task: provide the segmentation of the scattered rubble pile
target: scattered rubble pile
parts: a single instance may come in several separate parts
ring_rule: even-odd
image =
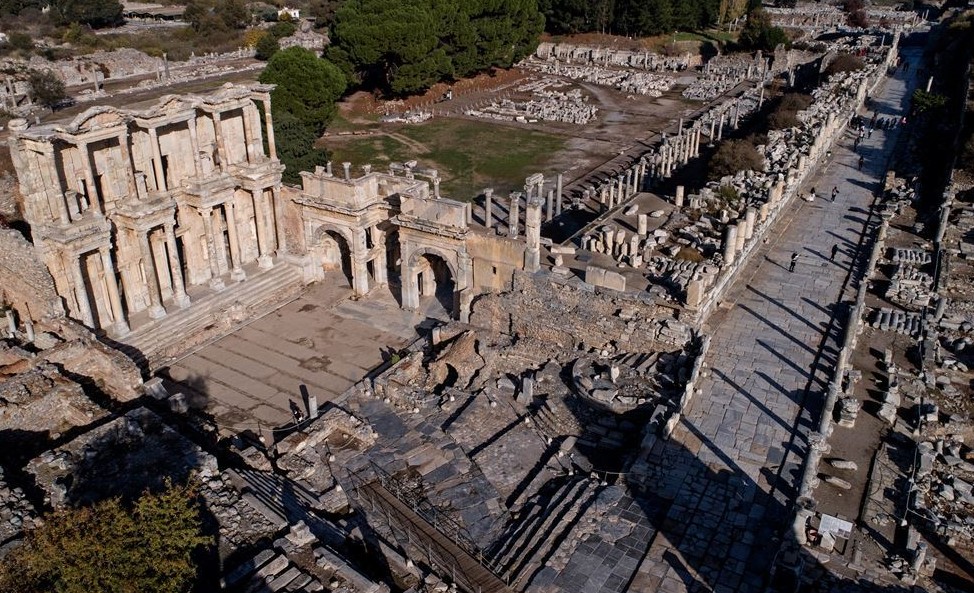
[[[895,266],[891,278],[886,294],[887,299],[900,306],[912,310],[918,310],[931,304],[933,277],[923,268],[931,268],[932,256],[931,252],[923,249],[907,249],[891,248],[890,259]]]
[[[24,531],[29,530],[38,525],[40,521],[33,506],[27,499],[21,488],[17,486],[12,486],[7,482],[4,469],[0,465],[0,553],[2,553],[3,545],[15,539],[19,539]]]
[[[627,67],[659,72],[685,70],[698,66],[701,59],[699,55],[689,53],[677,57],[667,56],[643,50],[635,51],[559,43],[541,42],[533,56],[544,61],[558,61],[563,63],[590,64]]]
[[[974,462],[974,454],[967,443],[972,435],[972,425],[966,417],[955,415],[939,429],[926,436],[934,439],[921,441],[918,446],[918,464],[916,470],[914,486],[916,493],[912,500],[913,510],[928,523],[930,530],[945,538],[947,545],[953,548],[971,550],[974,543]],[[936,411],[932,408],[928,415],[936,415]]]
[[[592,65],[583,65],[579,66],[563,64],[556,60],[552,61],[538,61],[529,59],[519,64],[520,67],[550,75],[561,76],[581,81],[614,88],[622,92],[635,95],[644,95],[652,97],[659,97],[671,89],[675,81],[671,78],[637,70],[613,68],[608,68]]]
[[[848,29],[848,13],[835,6],[804,2],[791,8],[775,7],[769,7],[765,9],[770,17],[773,25],[793,29],[800,29],[809,33],[833,29]],[[873,27],[877,26],[893,29],[905,29],[914,26],[918,23],[918,15],[915,11],[909,10],[903,11],[874,6],[868,6],[865,11],[869,22]]]
[[[748,80],[754,80],[763,81],[768,74],[768,64],[760,52],[753,58],[739,54],[717,56],[710,60],[704,65],[702,75],[694,80],[683,92],[683,96],[688,99],[700,101],[711,101],[739,84]]]
[[[585,355],[572,363],[572,387],[582,398],[620,414],[642,407],[660,403],[667,391],[664,387],[670,387],[673,393],[678,380],[686,381],[690,358],[682,353],[655,353],[626,354],[607,360]]]
[[[590,122],[599,109],[588,102],[588,97],[584,95],[580,89],[573,89],[566,92],[546,89],[564,86],[565,82],[549,77],[519,88],[519,92],[529,92],[534,98],[523,102],[510,99],[495,100],[483,107],[476,109],[467,109],[464,113],[469,116],[490,119],[509,120],[534,123],[539,120],[563,122],[581,125]]]

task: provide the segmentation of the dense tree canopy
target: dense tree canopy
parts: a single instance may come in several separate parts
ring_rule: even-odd
[[[252,17],[249,11],[241,0],[187,0],[183,17],[197,32],[216,30],[228,30],[245,28],[250,22]]]
[[[339,66],[350,79],[367,87],[398,95],[421,91],[440,81],[466,76],[489,68],[510,66],[533,51],[544,22],[535,0],[348,0],[336,12],[327,56]]]
[[[540,8],[546,19],[546,29],[551,33],[562,34],[594,31],[633,36],[650,36],[680,30],[695,30],[732,21],[744,15],[747,10],[756,4],[751,0],[539,0]]]
[[[24,545],[12,551],[0,561],[0,590],[33,593],[56,591],[60,593],[126,593],[136,591],[151,591],[155,593],[184,593],[195,578],[197,570],[191,556],[198,547],[213,544],[212,538],[203,536],[196,494],[191,487],[176,486],[157,494],[145,494],[129,508],[116,499],[100,502],[91,507],[61,510],[45,518],[45,523],[27,535]]]
[[[755,50],[772,51],[780,44],[788,45],[790,40],[784,30],[771,24],[770,16],[762,10],[758,9],[752,11],[749,15],[746,23],[742,30],[738,40],[739,44],[745,49]]]
[[[312,51],[299,47],[293,47],[275,52],[259,78],[260,82],[277,85],[271,94],[272,112],[279,159],[286,165],[285,181],[296,182],[300,180],[299,171],[313,170],[316,165],[323,164],[326,158],[325,152],[314,148],[313,144],[335,113],[335,103],[346,90],[346,79],[339,68],[327,60],[317,57]]]
[[[50,6],[58,24],[81,23],[96,28],[115,26],[123,22],[122,14],[123,8],[119,0],[51,0]]]

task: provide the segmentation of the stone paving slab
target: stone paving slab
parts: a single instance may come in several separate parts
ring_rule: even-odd
[[[303,389],[316,396],[320,405],[336,398],[383,361],[390,349],[399,349],[418,337],[417,329],[426,317],[426,311],[403,312],[388,289],[380,288],[364,298],[353,300],[347,284],[327,280],[311,286],[296,300],[172,364],[167,372],[172,379],[183,384],[176,387],[186,392],[194,403],[203,405],[226,428],[237,430],[256,429],[258,420],[264,430],[291,422],[290,401],[303,407]]]

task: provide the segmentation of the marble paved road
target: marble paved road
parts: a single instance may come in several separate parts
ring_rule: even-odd
[[[328,279],[313,285],[295,301],[172,364],[166,373],[189,396],[193,405],[207,410],[218,423],[235,432],[250,429],[256,431],[259,422],[262,430],[287,424],[292,420],[289,406],[292,401],[303,408],[303,389],[316,396],[320,405],[335,398],[383,362],[385,357],[418,337],[417,329],[429,314],[435,315],[436,302],[426,298],[428,308],[418,312],[403,312],[389,290],[380,289],[359,300],[353,300],[347,283]]]
[[[856,252],[874,194],[878,189],[900,130],[874,131],[854,153],[854,132],[848,130],[831,157],[803,190],[815,187],[820,199],[794,202],[791,216],[781,220],[771,240],[756,254],[709,323],[713,339],[708,357],[708,370],[690,410],[670,441],[657,448],[656,490],[662,501],[665,517],[630,590],[672,592],[694,590],[747,592],[761,590],[777,547],[774,538],[787,519],[807,446],[806,435],[818,419],[826,385],[837,355],[845,313],[839,302],[851,294],[850,265]],[[879,116],[904,115],[914,68],[907,74],[899,73],[876,91]],[[800,254],[794,273],[788,270],[792,253]],[[903,54],[915,65],[920,56],[906,49]],[[829,199],[833,186],[840,190],[834,202]],[[831,261],[832,246],[839,247],[835,261]],[[859,153],[864,156],[864,167],[858,170]]]

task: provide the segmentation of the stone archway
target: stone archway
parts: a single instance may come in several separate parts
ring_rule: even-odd
[[[456,319],[459,313],[459,295],[466,285],[464,273],[459,266],[459,255],[452,251],[446,252],[432,247],[424,247],[412,251],[405,256],[402,271],[402,306],[407,309],[420,309],[421,298],[436,298],[450,316]]]
[[[315,263],[321,267],[322,277],[330,271],[340,271],[348,281],[350,287],[354,287],[354,269],[352,263],[352,255],[350,238],[340,229],[327,225],[321,225],[314,233],[311,248]]]

